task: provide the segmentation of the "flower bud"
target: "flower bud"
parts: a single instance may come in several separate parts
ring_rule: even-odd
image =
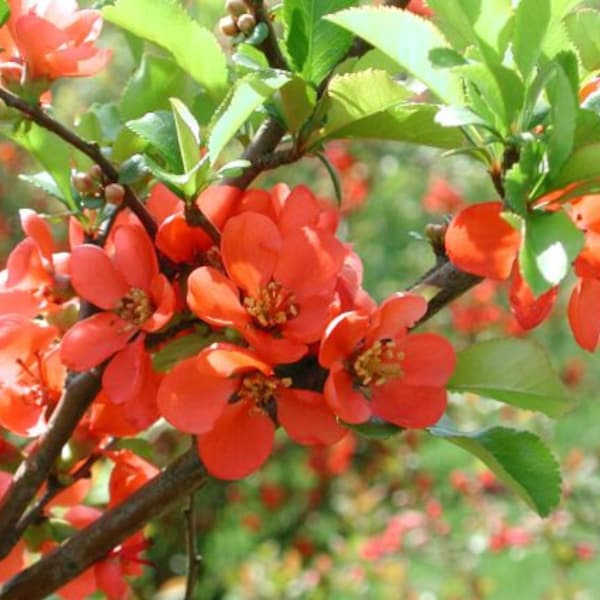
[[[123,200],[125,195],[125,191],[123,187],[119,184],[115,183],[111,183],[104,188],[104,195],[106,202],[115,205],[120,205]]]
[[[256,21],[254,16],[250,14],[243,14],[238,18],[237,22],[237,26],[239,30],[246,34],[250,34],[256,26]]]
[[[219,22],[219,28],[222,33],[227,36],[232,37],[238,34],[239,32],[237,25],[232,16],[226,16],[221,18]]]
[[[228,12],[232,17],[238,17],[243,14],[247,12],[247,8],[243,0],[227,0],[225,5]]]
[[[94,182],[88,173],[77,172],[72,175],[72,182],[73,186],[77,192],[83,195],[91,194],[94,190],[95,186]]]
[[[100,166],[96,164],[95,164],[90,167],[88,171],[88,175],[93,179],[99,181],[101,181],[103,177],[103,172]]]

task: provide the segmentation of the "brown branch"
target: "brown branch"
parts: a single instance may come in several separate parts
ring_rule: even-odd
[[[56,135],[87,156],[100,167],[107,179],[114,183],[118,183],[119,173],[115,167],[102,153],[98,144],[84,140],[72,131],[51,117],[38,105],[32,105],[5,89],[0,87],[0,97],[6,105],[19,111],[40,126]],[[125,192],[124,203],[138,218],[153,240],[157,229],[155,221],[137,196],[129,186],[123,186]]]
[[[74,377],[66,389],[50,420],[47,431],[38,442],[35,447],[19,467],[9,488],[4,495],[0,504],[0,558],[5,557],[19,539],[15,525],[22,516],[51,471],[57,457],[100,389],[102,377],[97,369]]]
[[[270,66],[277,69],[290,70],[286,60],[281,51],[278,44],[276,35],[274,31],[268,11],[263,0],[248,0],[246,4],[250,5],[255,17],[257,23],[263,23],[267,26],[268,33],[267,37],[256,47],[264,53]]]
[[[193,600],[195,588],[198,580],[199,570],[202,558],[198,553],[196,542],[196,528],[195,505],[195,495],[193,492],[189,497],[188,505],[184,510],[187,552],[188,564],[188,571],[186,581],[186,588],[184,600]]]
[[[0,600],[41,600],[80,574],[93,564],[104,557],[115,547],[144,526],[148,521],[157,517],[169,510],[183,498],[203,486],[209,480],[194,450],[189,450],[160,474],[147,483],[121,504],[108,511],[91,525],[80,531],[62,545],[33,565],[20,573],[0,588]]]

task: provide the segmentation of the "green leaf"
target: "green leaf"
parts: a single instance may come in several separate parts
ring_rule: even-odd
[[[292,134],[296,134],[312,114],[316,104],[316,92],[313,87],[299,77],[294,77],[290,82],[284,85],[281,89],[282,109],[289,130]]]
[[[316,158],[322,163],[326,170],[329,176],[333,186],[336,200],[338,207],[341,206],[343,201],[342,188],[337,171],[325,154],[322,152],[315,152]]]
[[[18,178],[40,189],[47,194],[59,200],[64,204],[67,204],[64,196],[58,186],[54,178],[47,172],[45,171],[39,173],[30,175],[20,174]]]
[[[465,107],[460,107],[444,106],[436,113],[435,122],[445,127],[461,127],[475,125],[488,126],[485,120],[481,117]]]
[[[172,113],[165,111],[159,111],[148,113],[139,119],[127,122],[126,126],[153,147],[156,153],[163,157],[166,163],[171,170],[177,173],[181,173],[183,169],[183,164],[181,159],[175,119]]]
[[[433,24],[409,12],[390,8],[364,7],[342,11],[326,18],[358,35],[389,56],[410,73],[429,87],[429,89],[441,99],[449,103],[462,105],[464,101],[460,78],[449,70],[434,68],[429,58],[429,53],[435,48],[448,46],[444,38]]]
[[[485,102],[498,118],[504,127],[506,131],[510,131],[511,127],[522,107],[524,102],[524,85],[516,73],[505,67],[498,65],[485,65],[481,63],[472,63],[467,65],[456,67],[453,71],[463,76],[477,88]]]
[[[172,0],[117,0],[114,6],[105,6],[102,11],[104,18],[120,27],[169,51],[179,66],[206,89],[213,99],[219,100],[224,96],[227,84],[227,70],[225,56],[215,37],[210,31],[191,19],[179,2]]]
[[[7,0],[0,0],[0,27],[4,26],[4,25],[8,20],[10,16],[10,7]]]
[[[357,433],[361,436],[368,439],[387,439],[405,430],[404,429],[393,424],[381,420],[373,416],[370,420],[364,423],[356,424],[352,424],[340,421],[343,426]]]
[[[486,0],[485,7],[482,2],[474,2],[470,0],[428,0],[428,4],[435,12],[434,20],[446,36],[456,48],[461,50],[468,46],[476,46],[488,64],[501,64],[508,38],[505,33],[511,17],[511,0]]]
[[[324,20],[324,15],[355,5],[356,0],[283,0],[283,16],[285,31],[285,46],[294,70],[299,73],[308,81],[318,84],[326,77],[334,66],[344,57],[352,42],[352,35]]]
[[[195,118],[185,104],[180,100],[176,98],[170,98],[170,102],[175,123],[180,154],[183,165],[184,171],[189,171],[195,166],[200,157],[200,128]]]
[[[127,185],[134,183],[144,177],[149,171],[145,158],[139,154],[135,154],[121,164],[119,171],[119,183]]]
[[[335,138],[355,138],[393,140],[446,149],[455,149],[464,143],[463,135],[460,129],[441,126],[435,122],[435,117],[439,109],[437,105],[415,103],[398,106],[354,122],[343,128],[336,131]]]
[[[562,281],[569,271],[572,262],[584,246],[584,234],[575,225],[565,212],[561,211],[553,212],[534,211],[527,214],[525,237],[519,255],[519,263],[522,274],[536,296],[541,294]]]
[[[516,10],[513,38],[513,56],[521,74],[525,80],[531,73],[541,54],[543,41],[550,24],[551,14],[550,0],[521,0]]]
[[[214,341],[214,337],[201,327],[194,332],[171,341],[161,348],[161,350],[154,354],[152,358],[153,368],[160,372],[167,372],[178,362],[195,354]]]
[[[551,0],[551,19],[543,44],[543,54],[548,58],[552,58],[558,53],[569,49],[573,47],[569,38],[564,20],[566,15],[582,0]]]
[[[563,165],[560,171],[552,177],[552,172],[549,176],[552,183],[552,189],[556,189],[564,187],[570,183],[600,177],[600,141],[595,141],[582,146],[575,150]]]
[[[531,193],[539,176],[539,148],[540,142],[536,141],[532,141],[523,145],[520,152],[519,161],[505,174],[504,184],[507,202],[513,210],[522,217],[526,217]]]
[[[581,61],[586,70],[590,72],[600,69],[600,12],[590,9],[584,9],[565,16],[565,22],[569,36],[576,48],[581,59]]]
[[[225,107],[220,110],[216,121],[211,129],[208,146],[211,163],[214,164],[225,147],[254,111],[258,108],[279,89],[290,81],[291,76],[285,72],[271,70],[251,73],[236,82],[233,92],[226,102]]]
[[[541,439],[532,433],[503,427],[495,427],[475,432],[458,432],[448,419],[443,419],[436,425],[428,430],[433,436],[444,439],[464,449],[484,462],[500,480],[520,496],[541,516],[546,517],[559,504],[561,491],[561,477],[558,462]]]
[[[552,417],[560,416],[570,408],[565,396],[565,391],[544,350],[534,341],[526,339],[507,338],[484,341],[474,344],[459,353],[456,369],[448,385],[449,391],[474,393],[525,409],[541,412]]]
[[[188,100],[186,93],[188,86],[188,80],[185,74],[171,58],[145,53],[142,58],[139,66],[129,80],[122,94],[119,104],[119,108],[122,119],[126,121],[138,118],[147,113],[158,110],[166,110],[170,109],[168,98],[172,96],[180,97]]]
[[[21,145],[29,151],[52,177],[56,183],[63,201],[69,211],[77,212],[77,208],[71,188],[71,167],[75,151],[65,142],[58,138],[52,133],[32,123],[26,130],[21,129],[14,134],[14,139]]]
[[[327,89],[326,97],[322,100],[320,110],[326,111],[326,123],[320,131],[316,132],[309,144],[313,144],[315,140],[320,140],[337,135],[338,131],[342,130],[363,119],[386,111],[396,106],[412,95],[406,88],[395,82],[387,72],[379,70],[367,70],[333,77]]]
[[[570,155],[574,145],[578,107],[577,91],[573,89],[570,79],[564,69],[557,63],[554,76],[548,83],[547,91],[550,102],[551,130],[548,140],[548,158],[550,172],[558,172]]]

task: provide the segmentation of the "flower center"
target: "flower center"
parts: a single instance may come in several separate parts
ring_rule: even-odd
[[[384,340],[376,342],[357,356],[352,363],[352,369],[362,385],[367,386],[371,384],[378,386],[382,385],[391,380],[402,376],[403,373],[400,362],[404,359],[404,353],[396,351],[396,343],[392,340]]]
[[[247,311],[262,328],[271,328],[280,326],[298,315],[299,309],[293,293],[285,291],[280,283],[272,280],[265,287],[261,289],[257,297],[245,297],[243,303]]]
[[[120,301],[115,311],[118,316],[134,325],[139,326],[145,322],[153,313],[154,309],[148,295],[144,290],[137,288],[132,288]]]
[[[246,376],[242,380],[238,394],[239,400],[247,400],[254,404],[257,411],[270,415],[274,414],[276,395],[277,390],[281,387],[289,387],[293,384],[291,378],[279,378],[271,376],[266,376],[261,373],[256,372]]]

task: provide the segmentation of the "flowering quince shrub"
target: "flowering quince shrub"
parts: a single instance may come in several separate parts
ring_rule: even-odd
[[[24,238],[11,249],[0,277],[0,450],[0,592],[0,598],[84,598],[98,591],[113,599],[125,598],[148,562],[144,555],[151,543],[144,525],[185,498],[188,547],[186,598],[193,597],[198,575],[194,494],[207,480],[238,481],[277,461],[281,436],[310,449],[314,472],[342,473],[358,437],[375,440],[422,431],[477,456],[541,516],[549,516],[560,500],[560,469],[550,450],[536,434],[499,425],[466,432],[453,419],[466,393],[558,418],[572,406],[543,349],[524,336],[552,313],[560,285],[572,269],[577,279],[567,310],[576,343],[592,353],[600,340],[599,176],[600,120],[595,73],[600,67],[600,14],[575,2],[505,1],[475,13],[467,0],[391,1],[382,2],[285,0],[277,12],[261,0],[227,0],[217,31],[203,26],[178,1],[120,0],[81,10],[75,1],[1,0],[0,5],[0,92],[3,135],[32,155],[42,170],[22,177],[61,206],[47,215],[24,204],[18,214]],[[489,174],[499,198],[469,204],[443,181],[433,181],[423,206],[439,217],[424,231],[434,265],[417,281],[377,302],[363,286],[363,264],[345,232],[343,217],[363,204],[370,181],[341,140],[349,138],[404,142],[465,154]],[[110,72],[112,54],[99,38],[104,19],[138,48],[131,80],[109,103],[83,107],[72,123],[56,117],[54,81]],[[456,349],[443,335],[419,329],[430,317],[486,278],[474,305],[453,313],[457,330],[477,331],[507,316],[480,309],[509,278],[509,303],[517,325],[505,325],[506,335]],[[338,201],[320,197],[308,186],[254,182],[264,172],[314,156],[330,178]],[[404,533],[424,527],[421,513],[395,519],[362,550],[368,558],[386,555]],[[528,544],[530,537],[501,523],[491,548]],[[169,430],[181,445],[162,457],[157,438]],[[425,514],[443,532],[440,503],[430,502]],[[278,504],[278,493],[265,489],[265,503]]]

